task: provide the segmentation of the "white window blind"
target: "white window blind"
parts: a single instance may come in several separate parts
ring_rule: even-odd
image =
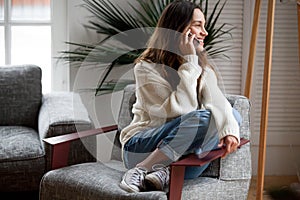
[[[282,144],[285,140],[287,144],[300,144],[295,138],[299,138],[300,130],[300,80],[298,51],[297,6],[296,2],[280,3],[280,1],[276,1],[275,20],[274,27],[273,50],[270,93],[268,129],[268,139],[274,144]],[[252,130],[256,133],[260,133],[260,123],[262,96],[262,91],[264,64],[266,30],[267,12],[267,1],[262,1],[262,5],[261,12],[259,29],[258,33],[254,76],[251,99],[252,105]],[[258,134],[256,134],[255,140],[258,140]]]
[[[219,83],[221,88],[224,89],[226,94],[241,94],[242,76],[242,58],[243,36],[243,21],[244,1],[238,0],[229,0],[226,4],[218,21],[218,25],[219,24],[227,23],[233,26],[227,26],[227,28],[235,27],[232,32],[232,39],[229,40],[218,45],[225,46],[229,45],[233,48],[230,50],[224,53],[230,58],[222,57],[213,60],[217,68],[221,76]],[[211,12],[216,2],[217,1],[209,1],[209,11]],[[221,1],[219,6],[220,8],[224,1]]]

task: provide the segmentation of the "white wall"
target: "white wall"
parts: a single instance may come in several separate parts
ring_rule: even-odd
[[[86,106],[93,121],[96,127],[101,127],[118,123],[117,122],[117,117],[122,97],[122,92],[118,92],[114,93],[95,97],[94,92],[89,88],[96,88],[98,84],[99,78],[103,74],[103,69],[96,66],[87,66],[79,68],[70,67],[70,89],[80,93],[83,101]],[[89,14],[86,9],[80,6],[83,3],[82,0],[68,0],[68,19],[69,37],[69,41],[81,43],[94,43],[100,40],[102,37],[83,27],[83,24],[86,24]],[[102,161],[106,161],[110,159],[110,154],[114,137],[114,134],[106,134],[102,136],[98,136],[97,141],[98,160]],[[129,71],[127,76],[132,77],[132,72]],[[116,71],[117,76],[120,72]]]
[[[297,13],[296,3],[292,1],[282,3],[276,0],[274,24],[273,50],[269,107],[268,118],[267,140],[266,161],[266,174],[277,175],[295,175],[300,169],[300,113],[299,99],[300,97],[300,73],[298,53]],[[253,169],[256,174],[257,170],[260,128],[260,116],[262,100],[262,91],[265,49],[267,14],[267,1],[262,1],[256,53],[254,66],[255,68],[253,80],[253,86],[251,94],[252,110],[251,108],[252,139]]]
[[[90,91],[83,91],[83,89],[97,86],[98,78],[101,74],[101,70],[91,67],[90,68],[80,69],[70,69],[70,77],[71,89],[78,91],[82,94],[82,97],[96,126],[99,127],[116,123],[116,117],[118,114],[118,110],[122,96],[122,92],[118,92],[113,95],[105,95],[97,97]],[[293,135],[292,139],[286,135],[277,136],[277,137],[268,136],[267,156],[265,173],[268,175],[296,175],[296,171],[300,168],[300,159],[299,155],[300,149],[300,132],[299,135]],[[68,16],[69,38],[70,41],[84,42],[91,42],[96,41],[100,38],[96,34],[83,28],[82,24],[86,23],[88,13],[82,8],[77,6],[83,2],[80,0],[68,0]],[[251,21],[252,17],[251,8],[253,9],[253,1],[244,0],[244,14],[239,17],[244,17],[244,27],[242,28],[243,46],[242,44],[243,53],[237,53],[240,57],[241,70],[239,86],[242,94],[246,70],[248,52],[251,28]],[[99,159],[105,161],[109,159],[113,134],[110,136],[100,136],[98,139],[98,147]],[[252,152],[253,174],[256,174],[257,170],[258,148],[259,143],[258,138],[259,132],[254,132],[252,127]],[[131,76],[133,72],[129,71],[129,76]],[[122,3],[125,1],[117,1]],[[234,91],[238,91],[236,87]]]
[[[67,49],[67,45],[65,43],[68,39],[68,35],[67,22],[68,24],[67,0],[52,0],[52,14],[51,12],[52,20],[52,72],[51,70],[52,78],[52,82],[51,80],[52,86],[52,91],[64,91],[69,90],[69,70],[68,66],[58,60],[57,57],[59,57],[59,52]]]

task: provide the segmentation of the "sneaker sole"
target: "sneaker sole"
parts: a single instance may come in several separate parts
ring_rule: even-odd
[[[127,184],[126,183],[126,182],[122,180],[120,184],[119,185],[122,189],[126,191],[132,193],[136,193],[141,191],[139,189],[135,189],[131,187]]]

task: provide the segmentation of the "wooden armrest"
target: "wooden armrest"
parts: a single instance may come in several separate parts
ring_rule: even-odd
[[[188,166],[201,166],[207,163],[220,157],[224,154],[226,150],[225,147],[223,147],[218,149],[207,152],[203,152],[200,156],[201,158],[200,158],[194,154],[190,154],[188,155],[184,158],[178,161],[171,164],[170,167],[171,168],[170,175],[169,196],[169,200],[180,200],[181,198],[182,189],[184,180],[185,167]],[[248,143],[250,141],[244,138],[241,138],[239,148],[243,145]],[[202,155],[204,156],[202,158],[201,155]]]
[[[68,161],[68,157],[70,148],[70,144],[72,141],[87,137],[105,133],[112,131],[118,130],[118,126],[116,125],[112,125],[106,127],[100,128],[84,131],[77,132],[49,138],[43,139],[43,141],[51,145],[53,147],[52,148],[51,169],[55,169],[67,166]]]
[[[198,156],[194,154],[190,154],[184,158],[171,164],[171,166],[201,166],[207,163],[220,157],[225,154],[226,148],[224,147],[220,148],[218,148],[218,149],[207,152],[200,153],[202,154]],[[251,141],[244,138],[240,138],[240,143],[238,147],[239,148],[243,145]]]
[[[94,129],[72,133],[59,136],[52,137],[44,139],[42,140],[45,142],[51,145],[56,145],[62,143],[69,142],[82,138],[95,135],[101,134],[116,130],[118,129],[118,126],[116,125],[112,125],[106,127]]]

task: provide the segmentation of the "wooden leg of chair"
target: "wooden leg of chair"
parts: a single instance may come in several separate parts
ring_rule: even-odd
[[[185,166],[171,166],[170,177],[169,194],[169,200],[180,200],[181,198],[182,189],[183,185],[184,179]]]
[[[63,143],[56,145],[53,146],[52,162],[51,167],[52,169],[56,169],[67,166],[68,162],[69,151],[70,147],[70,143],[66,142],[68,143]]]

